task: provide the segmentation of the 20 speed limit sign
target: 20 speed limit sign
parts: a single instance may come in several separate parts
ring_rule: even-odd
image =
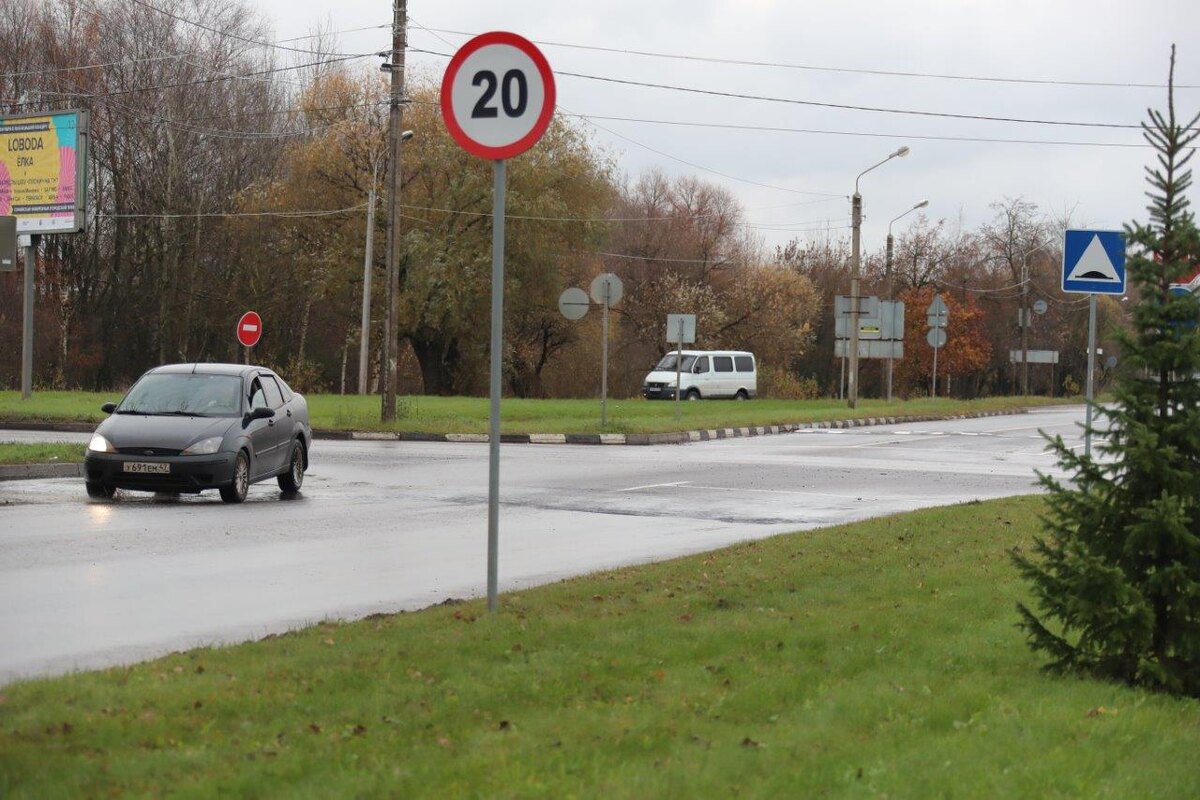
[[[489,32],[471,39],[457,51],[446,70],[441,87],[441,107],[448,130],[461,147],[480,158],[502,160],[521,154],[534,145],[547,129],[555,108],[555,83],[549,64],[536,46],[521,36],[506,32]]]

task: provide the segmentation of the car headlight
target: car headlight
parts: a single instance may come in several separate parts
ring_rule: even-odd
[[[220,448],[224,438],[223,436],[215,436],[198,441],[183,450],[181,454],[186,455],[203,455],[212,454],[218,452]]]
[[[88,450],[93,452],[108,453],[116,453],[116,448],[103,436],[98,434],[94,434],[88,445]]]

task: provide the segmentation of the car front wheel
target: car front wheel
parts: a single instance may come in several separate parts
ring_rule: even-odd
[[[220,487],[219,491],[222,500],[227,503],[240,503],[244,501],[248,493],[249,481],[249,468],[248,459],[244,451],[238,453],[235,465],[232,483],[227,486]]]
[[[115,492],[115,487],[103,485],[99,483],[85,482],[85,486],[87,493],[90,498],[101,499],[112,499]]]
[[[288,471],[278,476],[277,480],[280,488],[285,494],[293,494],[299,492],[303,483],[304,475],[304,455],[302,445],[298,442],[293,442]]]
[[[684,396],[686,400],[691,401],[699,400],[701,396],[698,390],[693,388],[686,391]]]

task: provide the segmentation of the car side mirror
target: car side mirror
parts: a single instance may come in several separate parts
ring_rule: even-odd
[[[265,419],[271,418],[275,416],[275,410],[267,407],[257,407],[247,414],[247,418],[250,420]]]
[[[115,410],[116,404],[112,402],[107,402],[102,405],[101,408],[102,411],[107,414],[112,414]]]

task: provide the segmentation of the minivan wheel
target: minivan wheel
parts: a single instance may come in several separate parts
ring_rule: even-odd
[[[248,459],[244,451],[238,453],[235,465],[232,484],[219,488],[221,499],[227,503],[241,503],[247,498],[249,483],[249,468]]]
[[[278,476],[277,481],[281,491],[287,494],[293,494],[299,492],[304,480],[304,457],[302,445],[298,442],[293,442],[288,471]]]
[[[743,401],[748,399],[748,395],[746,391],[744,390],[739,390],[735,396],[735,400],[739,401]]]
[[[688,390],[685,394],[685,400],[692,401],[699,400],[701,397],[700,393],[697,389],[693,388]]]

